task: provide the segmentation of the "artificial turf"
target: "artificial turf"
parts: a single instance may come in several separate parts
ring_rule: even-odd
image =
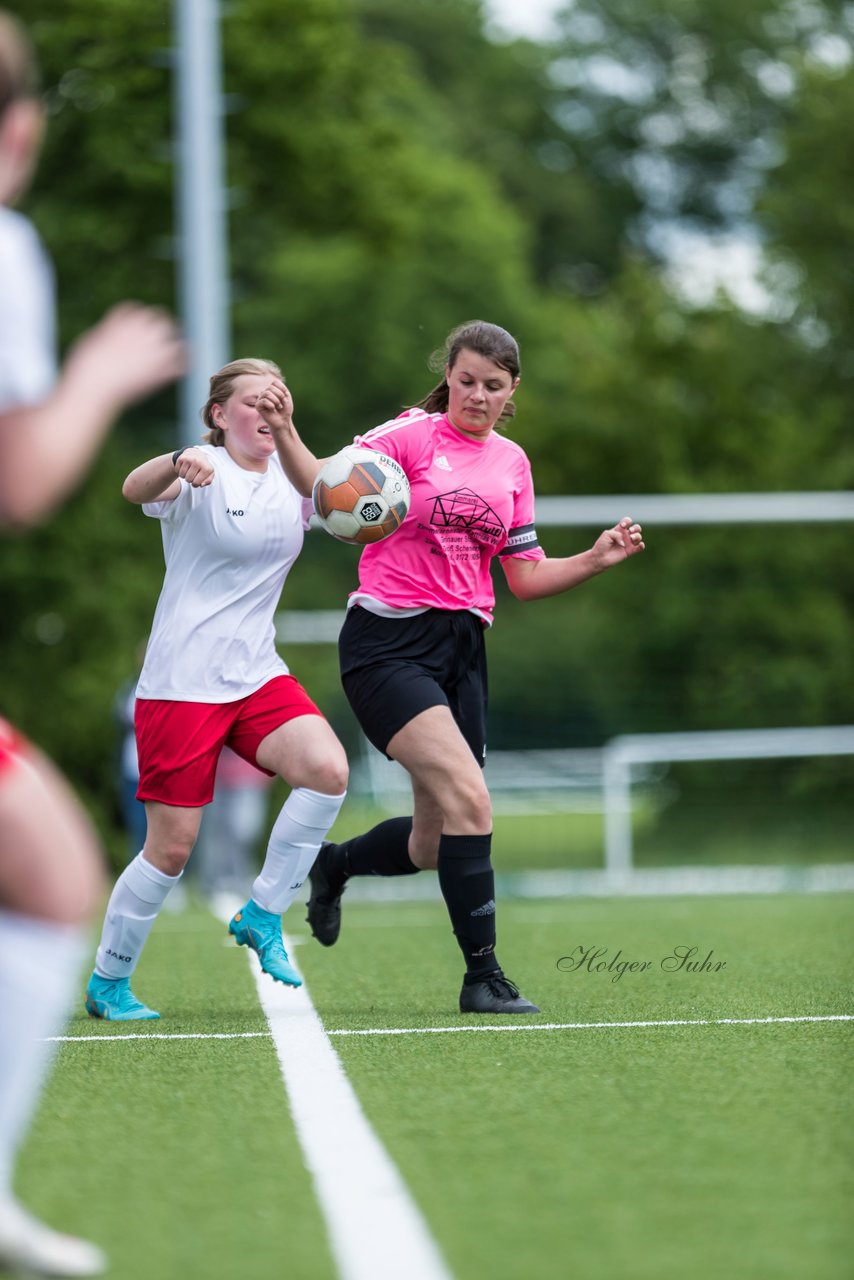
[[[500,902],[499,953],[507,972],[543,1010],[522,1029],[432,1033],[427,1028],[523,1025],[456,1013],[461,962],[441,903],[347,905],[340,944],[326,951],[309,938],[297,906],[284,921],[316,1006],[329,1032],[422,1029],[422,1035],[333,1035],[332,1040],[366,1112],[414,1195],[457,1280],[539,1277],[777,1280],[850,1277],[852,1180],[850,1064],[851,1022],[548,1029],[544,1025],[850,1014],[852,895]],[[226,942],[223,926],[198,906],[157,922],[134,984],[140,995],[162,1011],[162,1021],[130,1028],[146,1040],[65,1044],[21,1162],[18,1187],[32,1209],[105,1245],[121,1280],[194,1278],[278,1269],[293,1280],[322,1280],[335,1274],[323,1224],[295,1136],[275,1054],[266,1036],[229,1040],[156,1040],[156,1034],[263,1033],[265,1024],[244,954]],[[582,948],[605,948],[593,962],[647,961],[648,968],[623,972],[557,963]],[[713,954],[704,971],[666,970],[660,963],[681,946],[697,946],[696,963]],[[112,1039],[129,1028],[92,1022],[79,1014],[68,1033]]]

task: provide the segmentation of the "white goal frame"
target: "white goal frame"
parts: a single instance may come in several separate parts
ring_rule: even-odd
[[[854,890],[854,862],[800,868],[775,866],[635,868],[632,833],[632,778],[645,766],[693,761],[854,755],[854,725],[684,733],[619,735],[591,755],[600,755],[600,790],[604,820],[604,863],[603,870],[526,873],[513,878],[522,897],[566,894],[756,892]],[[652,527],[701,525],[846,522],[854,520],[854,491],[804,492],[648,495],[542,496],[536,499],[536,525],[608,528],[625,514]],[[344,609],[279,614],[276,619],[277,639],[285,643],[334,643],[344,617]],[[368,765],[368,788],[377,799],[393,782],[394,767],[380,757]]]
[[[602,784],[606,873],[615,881],[634,872],[631,789],[633,767],[640,765],[712,761],[854,755],[854,725],[799,728],[681,733],[661,733],[617,736],[604,746],[602,766]]]

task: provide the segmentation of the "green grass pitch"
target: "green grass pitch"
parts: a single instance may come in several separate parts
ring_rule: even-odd
[[[851,1022],[535,1029],[536,1025],[852,1014],[851,895],[504,902],[499,905],[499,954],[507,972],[544,1011],[518,1031],[332,1037],[362,1106],[412,1192],[456,1280],[576,1277],[580,1280],[842,1280],[852,1275]],[[159,1024],[104,1025],[77,1014],[68,1035],[99,1038],[64,1045],[21,1160],[17,1187],[29,1206],[56,1225],[89,1236],[109,1250],[119,1280],[180,1280],[265,1272],[268,1268],[292,1280],[323,1280],[336,1274],[322,1219],[297,1141],[277,1061],[244,952],[227,942],[223,926],[198,905],[159,920],[138,971],[134,989],[164,1014]],[[346,902],[340,945],[326,952],[308,937],[298,905],[285,920],[316,1008],[328,1031],[507,1025],[511,1020],[465,1019],[455,1012],[461,967],[441,902],[376,906]],[[660,963],[681,946],[695,946],[704,971],[665,970]],[[557,963],[582,948],[606,948],[604,956],[573,971]],[[259,1033],[242,1039],[155,1039],[162,1034],[195,1035]],[[620,960],[649,964],[633,971],[595,970],[621,952]]]

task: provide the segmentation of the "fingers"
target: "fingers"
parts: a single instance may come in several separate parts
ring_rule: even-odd
[[[136,348],[137,359],[154,358],[178,372],[182,371],[186,361],[186,354],[180,332],[174,319],[163,309],[130,302],[118,304],[109,311],[103,320],[103,329],[119,345],[126,349]]]
[[[79,356],[87,362],[86,375],[120,404],[129,403],[180,377],[187,368],[187,352],[180,332],[173,318],[163,309],[125,301],[113,307],[79,343]]]
[[[620,521],[617,527],[621,535],[624,544],[628,550],[642,550],[646,548],[643,539],[642,526],[638,523],[632,521],[631,517],[627,516]]]
[[[178,459],[175,469],[179,477],[184,479],[194,487],[204,487],[211,484],[214,476],[214,469],[213,465],[204,453],[193,448],[185,450]]]
[[[286,384],[280,379],[274,378],[262,393],[257,402],[257,409],[263,414],[277,415],[282,414],[286,415],[292,411],[292,398]]]

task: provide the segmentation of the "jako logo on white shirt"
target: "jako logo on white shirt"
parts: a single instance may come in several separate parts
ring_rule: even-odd
[[[451,465],[444,454],[434,458],[434,464],[436,467],[449,472],[453,469]]]
[[[245,515],[245,511],[241,509],[234,509],[226,508],[226,514],[231,516],[238,517],[242,517]]]

